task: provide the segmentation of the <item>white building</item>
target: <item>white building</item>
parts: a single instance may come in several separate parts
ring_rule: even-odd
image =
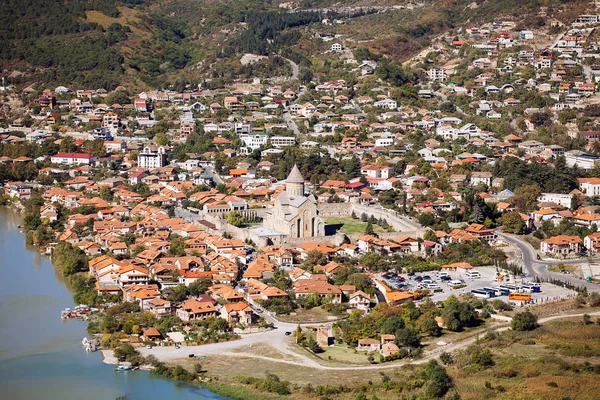
[[[600,196],[600,178],[578,178],[580,191],[586,194],[585,195],[589,197],[596,196]]]
[[[375,140],[375,147],[385,147],[392,146],[394,143],[394,138],[380,138]]]
[[[67,153],[61,152],[51,157],[51,162],[56,164],[75,165],[89,165],[95,162],[95,158],[93,155],[85,153]]]
[[[269,139],[269,140],[273,146],[273,147],[278,148],[290,146],[294,146],[296,144],[296,140],[295,137],[291,136],[274,136]]]
[[[391,99],[384,99],[374,103],[374,106],[378,108],[386,108],[391,110],[395,110],[398,108],[397,103],[395,100]]]
[[[571,208],[572,202],[572,195],[568,194],[550,193],[543,193],[537,198],[538,202],[549,202],[558,204],[566,208]]]
[[[577,150],[573,150],[571,151],[565,152],[565,157],[567,166],[572,167],[576,165],[580,168],[588,170],[592,169],[596,164],[600,162],[600,157],[589,155]]]
[[[340,52],[344,49],[343,48],[342,44],[338,43],[333,43],[331,46],[331,51],[334,52]]]
[[[246,135],[251,133],[252,129],[250,124],[236,123],[234,125],[234,130],[237,135]]]
[[[585,24],[592,24],[599,23],[600,21],[600,16],[598,15],[581,15],[577,18],[576,23]]]
[[[267,144],[268,140],[268,136],[263,133],[255,133],[257,134],[240,135],[240,139],[241,139],[245,146],[253,150],[257,149]]]
[[[526,40],[530,40],[534,39],[534,34],[532,31],[528,30],[524,30],[520,32],[519,37],[521,39]]]
[[[447,72],[443,69],[439,68],[433,68],[428,71],[429,80],[434,81],[442,81],[442,82],[447,80],[448,76]]]
[[[117,132],[120,124],[120,120],[117,114],[113,112],[108,112],[103,116],[102,123],[102,127],[108,130],[113,134]]]
[[[138,163],[139,167],[144,168],[151,169],[163,167],[167,164],[166,151],[163,146],[159,146],[156,151],[153,150],[149,147],[145,147],[142,152],[139,153],[138,158]]]

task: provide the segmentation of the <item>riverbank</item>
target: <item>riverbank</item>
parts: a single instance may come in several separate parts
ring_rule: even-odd
[[[73,294],[68,284],[46,256],[41,255],[37,249],[25,244],[25,237],[18,227],[23,224],[22,215],[5,207],[0,207],[0,273],[11,282],[5,285],[0,295],[0,318],[11,323],[0,324],[0,398],[11,399],[80,400],[102,400],[122,398],[129,400],[163,400],[167,399],[196,400],[222,400],[226,399],[198,385],[189,385],[167,379],[142,371],[115,372],[113,367],[104,363],[101,352],[86,353],[81,345],[81,337],[88,336],[86,330],[87,323],[75,319],[62,321],[59,312],[66,307],[73,307]]]

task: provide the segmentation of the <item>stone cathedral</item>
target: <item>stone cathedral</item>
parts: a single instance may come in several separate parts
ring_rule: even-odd
[[[322,217],[318,216],[317,201],[313,195],[305,196],[305,182],[303,176],[295,164],[292,170],[286,180],[286,189],[275,199],[273,208],[267,215],[264,220],[264,225],[266,228],[286,234],[290,238],[309,238],[325,235],[325,223]]]

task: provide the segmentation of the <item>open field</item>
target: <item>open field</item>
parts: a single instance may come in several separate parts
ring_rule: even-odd
[[[597,316],[592,316],[592,323],[585,325],[581,316],[582,312],[597,313],[597,308],[579,308],[577,316],[543,323],[541,327],[531,332],[520,332],[508,331],[487,335],[481,329],[449,335],[442,337],[446,342],[459,343],[479,332],[479,341],[469,347],[463,347],[453,353],[454,363],[446,367],[454,385],[452,392],[456,391],[462,399],[561,399],[566,398],[597,399],[596,383],[600,368],[600,344],[600,324],[595,323]],[[387,389],[383,381],[388,377],[394,382],[409,382],[415,378],[415,372],[421,366],[405,365],[383,370],[355,369],[334,370],[297,365],[295,356],[265,344],[258,344],[234,354],[228,353],[206,356],[199,359],[185,359],[173,360],[172,364],[179,364],[191,369],[196,363],[200,363],[205,371],[204,378],[208,387],[223,395],[237,399],[278,399],[277,395],[260,391],[257,386],[241,384],[237,377],[266,378],[268,374],[273,374],[283,381],[289,381],[292,394],[284,398],[290,399],[316,399],[323,398],[315,390],[318,386],[345,387],[344,391],[334,391],[328,398],[334,400],[355,399],[360,390],[383,399],[399,398],[399,392]],[[342,346],[326,348],[324,353],[314,355],[302,348],[292,345],[291,350],[298,353],[298,358],[307,357],[324,366],[334,367],[356,365],[367,366],[366,354],[355,354],[352,349]],[[470,364],[470,350],[475,347],[491,349],[493,363],[486,368]],[[418,389],[405,387],[401,393],[405,396],[416,393]],[[260,359],[251,356],[256,354]]]
[[[321,307],[315,307],[308,310],[302,309],[298,309],[293,313],[289,315],[277,315],[278,320],[285,322],[292,323],[309,323],[324,322],[328,320],[331,315]]]
[[[368,353],[366,352],[359,352],[355,353],[353,349],[343,345],[332,346],[323,348],[324,352],[317,355],[298,345],[293,345],[292,350],[313,360],[324,366],[329,367],[367,366],[371,365],[367,359]],[[378,360],[379,358],[377,354],[375,354],[375,359]]]
[[[325,219],[327,224],[334,225],[342,225],[340,231],[344,233],[349,235],[354,234],[364,234],[368,222],[363,222],[359,219],[354,219],[350,217],[328,217]],[[374,231],[377,233],[382,233],[389,232],[377,225],[373,225]]]
[[[487,343],[483,341],[480,345],[492,348],[495,365],[485,371],[474,371],[468,367],[460,368],[453,366],[447,369],[457,386],[461,399],[478,399],[482,398],[503,399],[507,398],[516,399],[597,399],[598,395],[596,383],[598,378],[597,373],[580,369],[585,361],[594,366],[600,362],[600,343],[597,338],[600,337],[600,328],[597,324],[583,325],[580,316],[572,319],[549,322],[532,332],[520,332],[513,336],[513,332],[504,332],[498,340]]]
[[[337,385],[356,386],[371,381],[380,381],[380,371],[348,370],[324,370],[273,361],[273,362],[262,359],[258,361],[254,358],[239,356],[214,355],[202,358],[199,362],[209,375],[230,379],[236,376],[246,376],[260,378],[265,378],[267,373],[275,374],[282,380],[287,380],[298,385],[305,385],[310,384],[314,386],[332,384]],[[405,376],[413,368],[405,365],[404,367],[385,370],[384,374],[391,375],[401,374]],[[175,363],[191,368],[198,360],[181,359]]]

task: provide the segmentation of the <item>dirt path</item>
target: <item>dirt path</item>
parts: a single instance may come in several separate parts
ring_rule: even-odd
[[[267,361],[283,363],[321,370],[375,370],[395,368],[410,364],[416,365],[423,364],[438,357],[443,352],[451,353],[469,346],[477,341],[480,335],[488,331],[488,329],[481,329],[470,338],[454,344],[450,343],[434,350],[425,352],[425,356],[417,360],[407,360],[383,364],[363,366],[334,367],[322,365],[312,359],[290,349],[286,341],[278,337],[279,332],[275,331],[259,334],[248,335],[241,340],[209,345],[184,347],[179,350],[169,347],[158,347],[151,349],[139,349],[143,356],[154,354],[162,361],[169,360],[173,361],[184,358],[181,353],[193,353],[197,356],[206,356],[223,355],[233,357],[244,357]],[[279,359],[243,352],[233,352],[228,350],[247,346],[254,343],[265,343],[284,353],[296,357],[298,361]],[[538,323],[542,324],[553,320],[583,317],[584,313],[553,316],[539,319]],[[496,332],[502,332],[510,329],[508,325],[492,329]],[[600,311],[586,313],[591,316],[600,316]],[[508,322],[510,318],[506,317],[501,319]]]

